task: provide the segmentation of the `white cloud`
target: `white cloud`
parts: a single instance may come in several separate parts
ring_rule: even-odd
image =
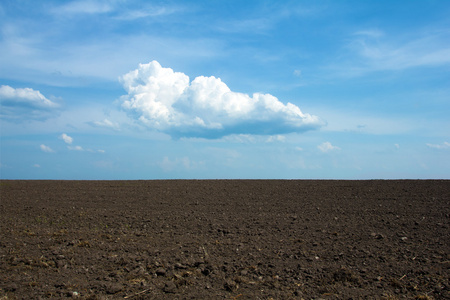
[[[233,92],[220,78],[199,76],[190,82],[188,76],[179,72],[175,72],[169,68],[163,68],[156,60],[146,64],[140,64],[138,69],[131,71],[120,78],[128,94],[121,97],[122,107],[142,123],[151,128],[167,133],[173,137],[194,137],[217,138],[231,134],[255,134],[266,135],[293,132],[300,132],[317,128],[323,125],[319,118],[309,114],[305,114],[295,105],[290,103],[284,104],[275,97],[269,94],[254,93],[252,97],[242,93]]]
[[[51,116],[51,111],[60,106],[48,99],[38,91],[30,88],[14,88],[7,85],[2,85],[0,88],[0,117],[11,120],[34,119],[44,119]]]
[[[400,145],[396,143],[396,144],[393,145],[398,149],[400,148]]]
[[[159,6],[149,5],[145,7],[140,7],[137,9],[121,10],[116,18],[116,19],[121,20],[134,20],[151,17],[152,18],[171,15],[182,10],[182,7],[173,5]]]
[[[96,127],[100,127],[109,128],[116,130],[120,129],[119,128],[119,125],[117,123],[113,122],[108,119],[105,118],[104,120],[100,121],[96,121],[89,123],[92,125]]]
[[[325,142],[317,146],[320,151],[324,153],[336,150],[340,150],[340,148],[336,146],[334,146],[329,142]]]
[[[35,168],[39,168],[42,167],[38,164],[34,164],[33,167]]]
[[[72,144],[73,140],[73,138],[64,133],[59,137],[64,140],[64,142],[68,144]]]
[[[50,147],[43,144],[42,145],[41,143],[40,148],[43,152],[51,153],[55,151],[54,150],[50,148]]]
[[[54,108],[58,106],[57,104],[51,101],[41,94],[40,91],[37,91],[30,88],[19,88],[15,89],[7,85],[2,85],[0,88],[0,100],[3,105],[10,105],[19,104],[28,105],[32,107],[39,108]]]
[[[445,142],[441,144],[431,144],[427,143],[426,145],[431,148],[440,149],[450,149],[450,144],[449,142]]]
[[[273,136],[269,136],[266,140],[266,142],[270,143],[271,142],[284,142],[286,139],[286,137],[282,135],[275,135]]]
[[[95,150],[87,148],[88,149],[86,149],[81,146],[78,145],[74,146],[67,146],[67,149],[74,151],[85,151],[93,153],[105,153],[105,150],[99,149]],[[64,140],[65,143],[69,145],[71,145],[73,141],[73,138],[64,133],[60,136],[60,139]]]
[[[67,147],[69,150],[80,151],[84,151],[84,149],[80,146],[69,146]]]

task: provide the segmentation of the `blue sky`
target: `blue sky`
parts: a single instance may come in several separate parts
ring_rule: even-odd
[[[450,14],[450,1],[84,1],[4,1],[0,2],[0,174],[2,179],[125,179],[244,178],[331,179],[450,178]]]

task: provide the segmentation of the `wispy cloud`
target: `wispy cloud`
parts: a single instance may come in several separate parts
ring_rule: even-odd
[[[113,8],[110,2],[104,1],[84,0],[82,1],[72,1],[62,5],[53,7],[51,10],[52,13],[63,15],[65,16],[75,14],[94,14],[105,13],[110,12]]]
[[[441,144],[433,144],[427,143],[426,145],[431,148],[438,149],[450,149],[450,144],[449,142],[445,142]]]
[[[130,9],[119,11],[117,16],[115,18],[119,20],[129,21],[146,18],[152,18],[166,16],[176,13],[182,10],[182,8],[178,6],[163,6],[149,5],[145,7],[137,9]]]
[[[49,153],[53,153],[55,151],[52,148],[43,144],[42,145],[41,143],[40,148],[43,152]]]
[[[170,5],[161,5],[142,3],[136,6],[131,3],[124,3],[121,1],[86,0],[77,1],[76,0],[60,5],[53,6],[50,12],[55,15],[62,16],[91,15],[108,14],[115,20],[131,21],[144,18],[153,17],[166,16],[181,10],[182,6]]]
[[[285,2],[281,1],[276,2],[266,3],[264,5],[256,6],[254,10],[242,16],[234,16],[225,21],[219,22],[216,26],[219,31],[237,34],[241,33],[262,34],[266,34],[278,26],[282,22],[290,18],[304,18],[316,16],[324,9],[315,4],[298,3],[289,1]]]
[[[330,142],[325,142],[317,146],[317,147],[321,152],[326,153],[331,151],[340,150],[340,148],[331,144]]]
[[[230,33],[243,33],[247,32],[258,33],[265,33],[268,29],[272,28],[273,24],[275,20],[267,17],[261,18],[234,20],[228,21],[218,26],[217,30]]]
[[[73,138],[68,135],[64,133],[59,136],[60,140],[61,138],[67,145],[68,143],[67,149],[73,151],[86,151],[92,153],[104,153],[107,151],[100,149],[95,150],[88,148],[82,148],[84,147],[77,145],[73,145],[72,147],[73,139]]]
[[[354,35],[357,36],[369,38],[379,38],[383,36],[384,36],[384,32],[378,29],[365,29],[367,30],[363,30],[355,32]]]
[[[81,86],[101,80],[116,81],[118,76],[130,70],[130,66],[135,65],[139,62],[148,58],[148,53],[152,53],[152,57],[175,57],[181,60],[201,61],[224,55],[224,46],[222,41],[206,37],[193,37],[189,38],[165,36],[152,32],[147,34],[137,33],[130,33],[126,35],[107,35],[94,39],[82,38],[80,43],[72,44],[66,41],[56,48],[48,48],[47,40],[28,36],[25,38],[14,34],[6,37],[0,41],[0,65],[0,77],[11,78],[46,84],[52,86]],[[37,77],[33,75],[37,73],[41,75]],[[90,53],[85,56],[81,53]],[[57,33],[63,35],[62,31]]]
[[[450,64],[450,32],[447,30],[441,30],[437,29],[429,32],[419,32],[413,37],[398,37],[391,36],[378,29],[356,31],[354,37],[348,46],[352,54],[357,54],[357,61],[353,60],[352,67],[355,71],[363,72],[389,70],[401,70],[415,67],[430,66],[430,67]]]
[[[296,105],[290,103],[284,104],[275,97],[269,94],[254,93],[252,97],[244,94],[231,91],[228,87],[220,78],[199,76],[190,82],[188,76],[179,72],[175,72],[169,68],[163,68],[156,60],[146,64],[140,64],[139,68],[124,75],[121,80],[128,94],[121,98],[122,106],[132,116],[150,128],[164,132],[176,138],[181,137],[194,137],[217,138],[231,134],[251,134],[268,135],[304,131],[318,128],[324,124],[317,116],[303,113]]]
[[[89,124],[95,127],[99,127],[108,128],[112,129],[117,130],[119,129],[119,125],[115,122],[111,121],[110,120],[105,118],[106,119],[100,120],[102,121],[98,121],[90,122]]]
[[[84,151],[84,149],[80,146],[69,146],[67,147],[69,150],[80,151]]]
[[[286,141],[286,137],[282,135],[275,135],[273,136],[269,136],[266,140],[266,142],[270,143],[275,142],[282,142]]]

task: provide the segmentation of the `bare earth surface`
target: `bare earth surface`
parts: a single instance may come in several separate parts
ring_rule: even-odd
[[[0,299],[35,299],[72,297],[82,299],[365,299],[450,299],[449,269],[450,265],[450,180],[364,181],[203,180],[157,181],[2,181],[0,186]]]

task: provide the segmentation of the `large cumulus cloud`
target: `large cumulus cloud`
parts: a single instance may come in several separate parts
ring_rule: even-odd
[[[146,64],[140,64],[138,68],[121,77],[121,81],[128,94],[121,97],[122,107],[138,120],[149,127],[168,134],[175,138],[184,137],[194,137],[217,138],[231,134],[255,134],[264,135],[306,131],[320,127],[322,123],[318,117],[304,113],[295,105],[290,103],[284,104],[275,97],[269,94],[255,93],[251,96],[241,93],[233,92],[220,78],[199,76],[191,82],[188,76],[179,72],[175,72],[169,68],[163,68],[156,60]]]

